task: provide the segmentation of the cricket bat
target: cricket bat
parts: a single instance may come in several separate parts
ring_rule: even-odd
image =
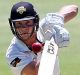
[[[54,68],[55,64],[58,51],[58,47],[54,40],[54,38],[51,38],[51,40],[46,40],[43,50],[40,63],[38,73],[38,75],[53,75]]]

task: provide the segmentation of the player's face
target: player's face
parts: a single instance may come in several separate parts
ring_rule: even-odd
[[[33,30],[34,25],[34,21],[32,20],[27,20],[23,21],[16,21],[15,24],[16,30],[20,37],[24,40],[28,39],[29,37],[30,39],[30,36]]]

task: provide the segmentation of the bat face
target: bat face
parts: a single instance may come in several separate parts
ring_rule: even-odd
[[[38,75],[53,75],[54,68],[56,60],[57,53],[58,51],[58,47],[53,38],[49,41],[49,40],[46,41],[44,46],[42,54],[39,68]],[[45,69],[45,73],[44,71]]]

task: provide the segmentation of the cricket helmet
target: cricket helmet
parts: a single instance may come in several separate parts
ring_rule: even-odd
[[[14,5],[13,6],[11,10],[11,12],[9,20],[10,26],[13,34],[16,35],[17,35],[17,34],[15,26],[15,22],[17,21],[30,20],[30,19],[34,20],[35,25],[34,25],[37,32],[39,25],[39,17],[32,4],[28,2],[24,2],[22,1],[20,2],[19,2]]]

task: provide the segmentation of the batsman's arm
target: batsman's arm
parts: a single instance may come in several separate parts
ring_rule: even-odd
[[[63,7],[62,7],[59,12],[61,16],[62,15],[64,18],[64,22],[66,23],[67,22],[76,16],[78,12],[78,6],[76,5],[68,5]]]

